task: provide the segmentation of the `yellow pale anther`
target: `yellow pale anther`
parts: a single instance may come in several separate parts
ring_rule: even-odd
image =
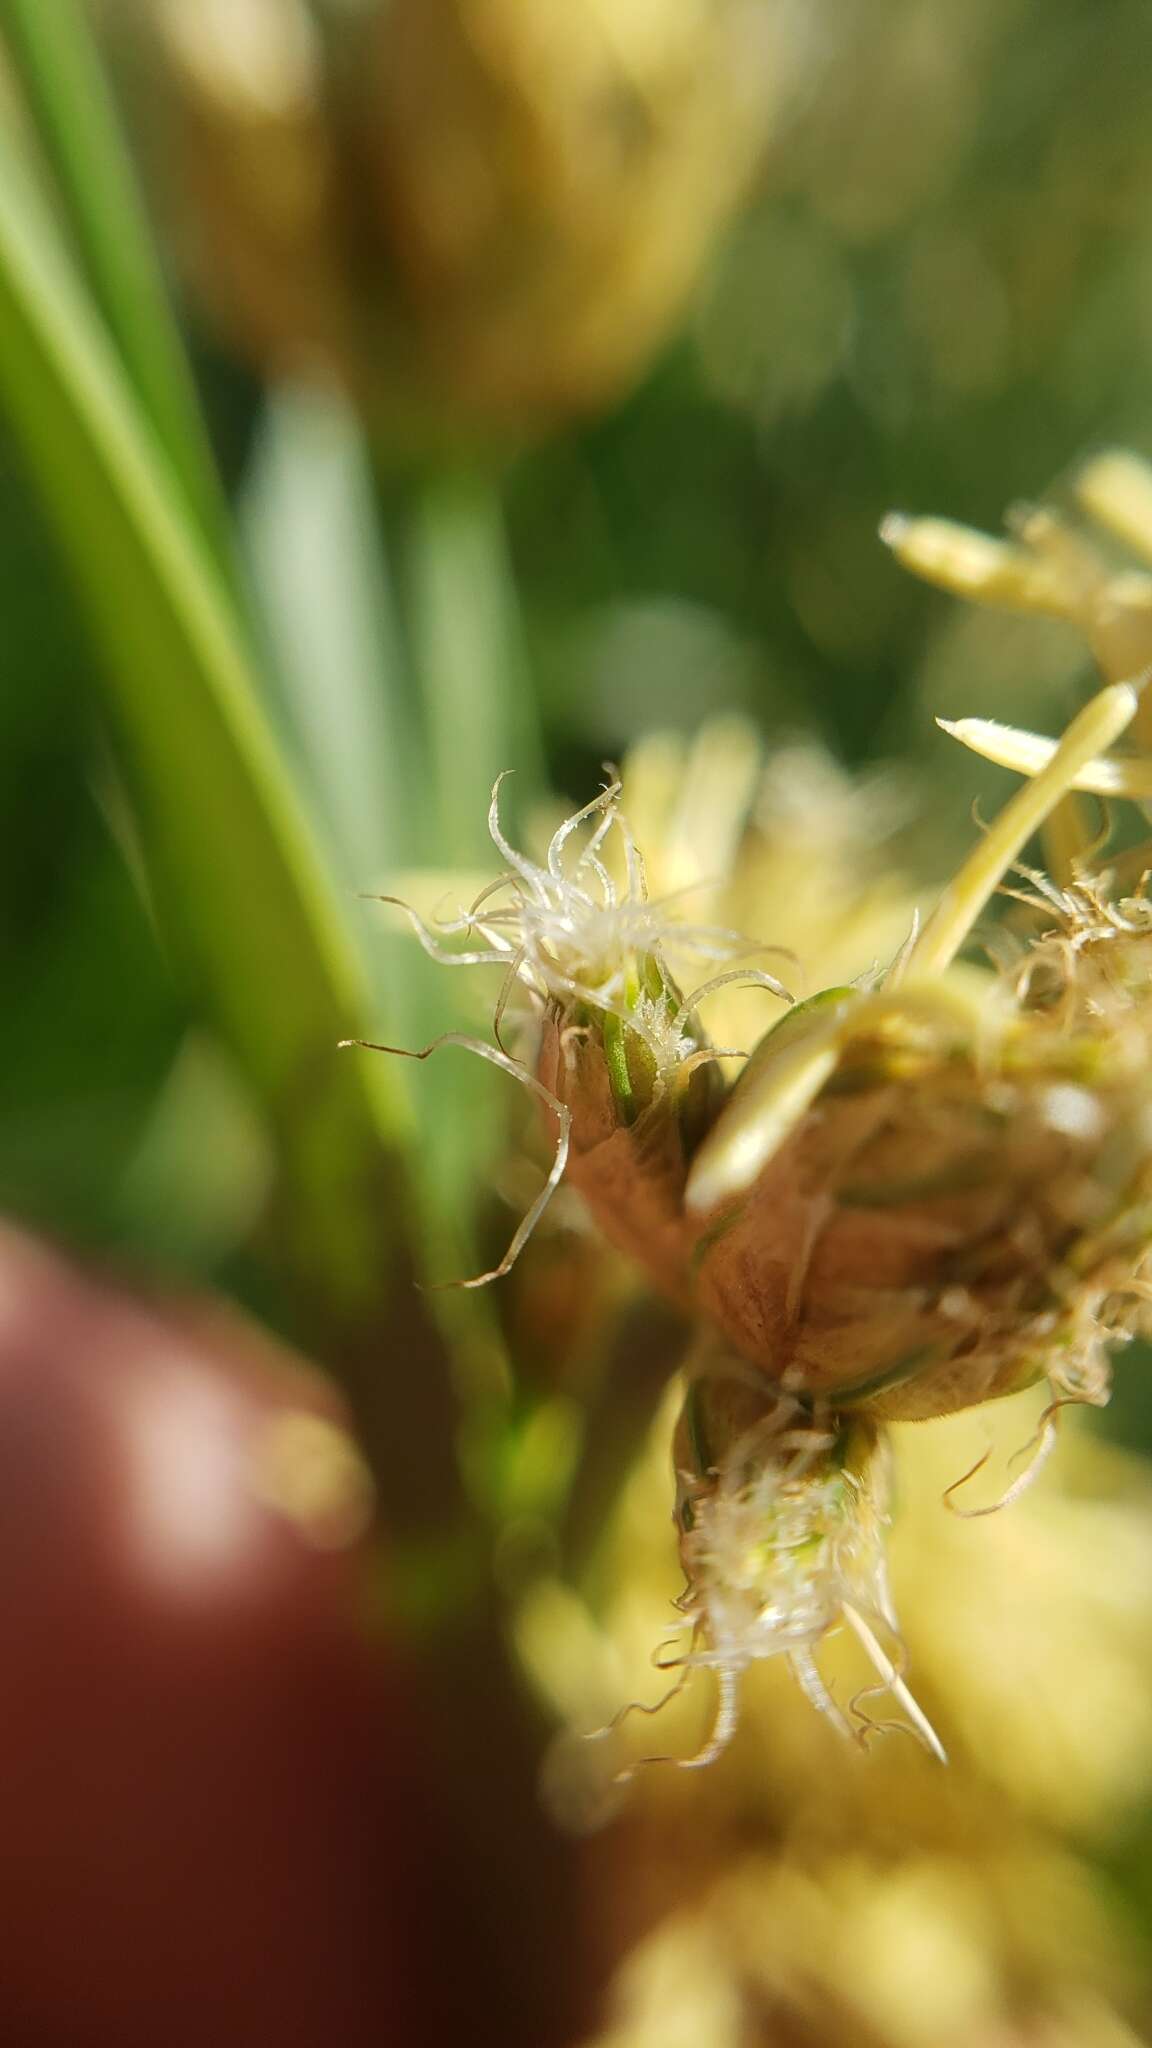
[[[685,1188],[684,1204],[689,1214],[702,1215],[746,1192],[819,1094],[837,1066],[840,1055],[839,1023],[853,1001],[848,997],[798,1040],[782,1045],[778,1053],[762,1060],[723,1115],[698,1152]]]
[[[951,964],[1007,870],[1062,797],[1077,784],[1077,777],[1124,732],[1137,711],[1139,692],[1131,683],[1118,683],[1103,690],[1081,711],[1031,781],[1012,799],[944,893],[913,946],[903,958],[892,980],[938,974]]]
[[[1065,613],[1070,598],[1062,575],[1042,556],[1018,544],[994,539],[969,527],[946,519],[890,514],[881,525],[881,537],[905,568],[939,586],[974,601],[1029,611]]]
[[[900,991],[899,996],[848,989],[828,991],[811,1010],[792,1013],[758,1048],[693,1162],[685,1190],[685,1208],[690,1214],[704,1215],[746,1193],[807,1112],[837,1068],[845,1045],[854,1033],[897,1023],[922,1023],[976,1045],[996,1032],[999,1020],[995,986],[983,972],[960,966],[945,981]]]
[[[1034,778],[1052,762],[1060,742],[1048,737],[981,718],[967,718],[956,721],[936,720],[942,730],[988,761]],[[1105,796],[1144,799],[1152,798],[1152,756],[1134,756],[1127,758],[1098,758],[1089,761],[1066,785],[1071,789]]]
[[[1126,451],[1117,450],[1104,453],[1087,464],[1077,479],[1076,495],[1084,509],[1101,525],[1147,560],[1152,561],[1152,464]]]

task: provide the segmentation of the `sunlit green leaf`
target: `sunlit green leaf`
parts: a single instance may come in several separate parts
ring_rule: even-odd
[[[262,714],[238,622],[93,313],[77,285],[10,139],[0,139],[0,396],[92,622],[94,663],[165,944],[197,1006],[230,1045],[273,1128],[292,1200],[291,1259],[348,1300],[377,1298],[398,1211],[394,1179],[397,1110],[386,1064],[341,1054],[336,1041],[365,1027],[368,1005],[336,904]]]
[[[214,546],[227,557],[226,515],[181,340],[168,300],[130,161],[84,9],[70,0],[0,0],[0,34],[24,93],[76,252],[139,402],[176,473],[190,507]]]

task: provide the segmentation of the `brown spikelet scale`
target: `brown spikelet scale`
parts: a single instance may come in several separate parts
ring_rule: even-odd
[[[892,1419],[921,1419],[970,1406],[1047,1378],[1058,1395],[1099,1402],[1107,1397],[1106,1349],[1132,1320],[1122,1294],[1142,1277],[1152,1192],[1152,1102],[1148,1004],[1129,998],[1120,1027],[1079,995],[1033,1003],[1037,981],[1023,975],[1024,998],[1008,1006],[992,980],[968,1033],[900,1002],[877,1018],[863,998],[855,1030],[849,1021],[833,1070],[812,1106],[744,1195],[702,1222],[695,1258],[696,1301],[735,1347],[775,1382],[794,1393],[857,1403]]]
[[[569,1108],[572,1119],[567,1177],[610,1242],[640,1264],[660,1290],[688,1309],[692,1293],[686,1277],[686,1237],[683,1196],[693,1143],[714,1118],[724,1092],[718,1068],[712,1060],[693,1065],[691,1051],[661,1076],[645,1044],[630,1027],[602,1017],[570,1021],[553,1005],[542,1020],[535,1072],[546,1088]],[[691,1043],[701,1052],[707,1044],[694,1020]]]

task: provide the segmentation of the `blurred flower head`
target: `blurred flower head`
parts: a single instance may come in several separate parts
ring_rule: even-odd
[[[633,378],[679,316],[713,239],[749,180],[778,91],[783,51],[779,11],[764,0],[628,0],[570,8],[551,0],[364,0],[346,7],[319,0],[167,0],[154,15],[176,122],[170,169],[197,280],[224,327],[267,368],[335,375],[393,428],[422,412],[425,436],[445,425],[514,431],[603,405]]]
[[[745,1855],[705,1888],[703,1896],[667,1918],[633,1949],[614,1983],[609,2021],[594,2048],[679,2048],[706,2041],[712,2048],[983,2048],[1135,2048],[1139,2037],[1115,2012],[1132,1979],[1127,1955],[1091,1882],[1071,1860],[1007,1842],[972,1855],[916,1855],[896,1864],[868,1849],[793,1860]]]

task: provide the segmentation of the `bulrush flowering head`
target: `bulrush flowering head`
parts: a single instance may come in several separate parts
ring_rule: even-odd
[[[695,1764],[714,1757],[735,1729],[741,1676],[753,1662],[784,1656],[811,1698],[851,1733],[872,1718],[832,1699],[815,1653],[833,1631],[852,1632],[907,1726],[940,1747],[908,1691],[884,1571],[887,1423],[949,1415],[1046,1381],[1049,1392],[1031,1460],[1004,1497],[1015,1495],[1050,1447],[1061,1406],[1108,1399],[1111,1353],[1146,1320],[1152,1289],[1152,901],[1138,856],[1104,868],[1067,807],[1070,792],[1152,795],[1148,701],[1140,679],[1108,681],[1055,740],[976,720],[951,728],[959,739],[1022,773],[1026,780],[889,963],[789,1006],[730,1080],[697,1017],[701,999],[740,980],[788,997],[774,976],[743,964],[755,948],[728,925],[680,918],[681,878],[654,897],[615,782],[559,826],[539,863],[506,840],[495,790],[488,822],[505,870],[465,910],[435,930],[408,911],[424,947],[439,960],[502,969],[492,1044],[462,1040],[546,1101],[560,1132],[551,1174],[496,1272],[506,1271],[565,1169],[605,1234],[693,1315],[700,1343],[675,1441],[677,1538],[687,1583],[679,1604],[689,1643],[669,1664],[715,1671],[721,1692],[715,1729]],[[904,557],[962,586],[1082,617],[1115,666],[1152,615],[1144,581],[1109,578],[1035,515],[1014,551],[933,523],[898,528]],[[1094,486],[1129,533],[1151,509],[1123,465]],[[1019,899],[978,964],[963,958],[995,893]],[[1062,819],[1056,879],[1020,864],[1029,841]],[[502,1025],[516,1015],[519,1052],[504,1050]],[[1110,751],[1134,724],[1138,747],[1127,757]]]

